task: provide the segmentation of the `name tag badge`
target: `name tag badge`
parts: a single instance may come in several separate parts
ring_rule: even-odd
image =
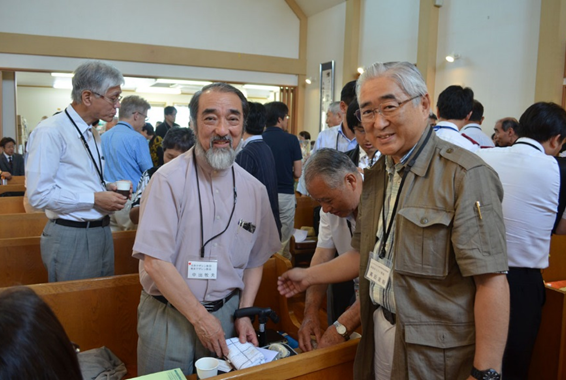
[[[187,279],[206,280],[217,279],[217,261],[201,261],[197,260],[195,261],[188,261],[188,272]]]
[[[388,283],[391,270],[392,269],[372,258],[370,258],[370,262],[365,274],[365,278],[373,282],[381,288],[385,289]]]

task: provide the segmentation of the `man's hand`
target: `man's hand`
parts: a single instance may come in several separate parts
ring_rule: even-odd
[[[106,191],[102,192],[94,192],[94,205],[99,208],[103,210],[110,211],[118,211],[123,209],[126,203],[127,199],[126,197],[120,194],[116,193],[112,191]]]
[[[335,327],[336,326],[333,325],[329,326],[320,340],[318,344],[318,348],[323,348],[331,346],[336,344],[345,342],[346,341],[344,337],[337,332]]]
[[[0,175],[0,178],[3,179],[10,180],[12,177],[11,173],[6,171],[2,171]]]
[[[235,320],[234,325],[239,338],[240,343],[244,343],[249,342],[253,344],[256,348],[259,345],[257,335],[249,317],[243,317]]]
[[[308,280],[308,274],[306,269],[300,268],[295,268],[291,270],[284,273],[278,279],[278,290],[280,294],[288,298],[306,290],[311,284]]]
[[[320,343],[322,331],[320,325],[317,313],[309,313],[305,315],[303,321],[300,328],[298,332],[299,342],[299,346],[302,351],[307,352],[313,350],[311,342],[311,336],[314,335],[317,343],[320,348]]]
[[[219,319],[207,312],[202,314],[202,317],[198,319],[194,325],[193,325],[201,343],[210,351],[216,353],[217,356],[221,358],[228,355],[229,351],[227,346],[223,329]]]

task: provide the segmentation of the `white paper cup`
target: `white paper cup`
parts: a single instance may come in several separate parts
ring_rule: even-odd
[[[208,357],[204,357],[196,361],[195,365],[199,379],[204,379],[216,376],[218,373],[218,360],[214,358]]]
[[[129,191],[130,189],[130,181],[126,180],[119,180],[115,182],[115,183],[117,187],[117,190],[124,191]]]

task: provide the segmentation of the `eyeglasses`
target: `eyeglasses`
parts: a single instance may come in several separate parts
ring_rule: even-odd
[[[108,102],[113,105],[115,105],[121,101],[123,97],[122,96],[118,96],[113,98],[109,98],[104,95],[98,93],[94,91],[91,91],[93,94],[101,98],[103,98]]]
[[[363,110],[359,109],[355,111],[355,115],[358,120],[363,123],[374,123],[377,112],[384,117],[389,117],[394,115],[402,106],[410,101],[420,97],[423,95],[418,95],[411,98],[405,100],[401,102],[394,100],[388,100],[382,103],[377,107],[373,109],[369,109]]]
[[[149,119],[148,115],[144,114],[140,112],[137,111],[133,113],[136,114],[136,113],[143,116],[145,119],[145,121],[148,121]]]

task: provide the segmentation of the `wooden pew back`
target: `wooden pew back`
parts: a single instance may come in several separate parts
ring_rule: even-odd
[[[0,287],[4,287],[23,284],[23,285],[45,283],[48,281],[47,271],[42,261],[40,249],[40,236],[4,239],[0,239]],[[136,231],[121,231],[113,233],[114,248],[115,254],[115,275],[127,274],[138,273],[138,267],[139,261],[131,256]]]
[[[61,322],[71,341],[79,345],[82,351],[99,347],[106,346],[126,364],[129,376],[135,376],[137,372],[137,312],[141,291],[141,286],[138,274],[132,274],[95,279],[31,285],[29,287],[42,297],[53,310]]]
[[[254,305],[261,308],[270,307],[280,318],[280,322],[276,325],[270,320],[266,327],[272,329],[286,332],[297,340],[298,334],[298,330],[301,325],[292,311],[290,305],[295,299],[288,300],[280,295],[277,289],[277,278],[286,271],[291,269],[292,265],[290,261],[279,254],[275,254],[264,264],[262,280]],[[257,317],[255,323],[256,331],[258,327]]]
[[[8,182],[9,185],[16,185],[25,186],[25,176],[12,176],[10,180]]]
[[[566,235],[553,235],[551,239],[549,263],[549,267],[542,271],[543,278],[545,282],[555,281],[566,280],[566,255],[563,253],[566,252]]]
[[[313,216],[314,208],[320,205],[319,203],[310,197],[298,196],[297,198],[296,196],[297,206],[295,211],[294,228],[299,229],[304,226],[313,226]]]
[[[0,239],[22,237],[27,237],[40,236],[48,220],[48,219],[44,213],[23,214],[19,213],[17,214],[8,214],[0,215]]]
[[[11,184],[9,183],[8,185],[4,185],[0,186],[0,194],[3,194],[9,192],[25,192],[25,185],[23,184]]]
[[[23,196],[14,196],[12,197],[0,197],[0,215],[7,214],[18,214],[25,213],[25,209],[23,203]],[[0,222],[1,224],[1,217]]]

